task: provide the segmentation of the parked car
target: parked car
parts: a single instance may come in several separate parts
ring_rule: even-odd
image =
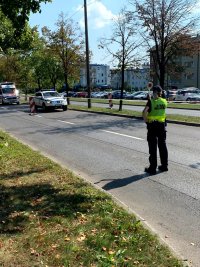
[[[86,98],[88,95],[89,94],[85,91],[81,91],[83,92],[77,92],[76,95],[78,97]]]
[[[149,97],[149,92],[141,92],[141,93],[134,96],[134,99],[137,100],[147,100]]]
[[[117,91],[113,91],[112,94],[112,98],[115,99],[120,99],[121,97],[121,90],[115,90]],[[123,92],[123,98],[125,98],[125,96],[126,92],[124,90]]]
[[[167,90],[166,93],[166,99],[170,101],[174,101],[176,97],[176,90]]]
[[[189,101],[194,95],[199,94],[200,94],[200,89],[192,87],[188,88],[185,88],[177,90],[177,91],[175,99],[177,101]]]
[[[134,97],[144,92],[142,91],[139,91],[131,93],[131,99],[134,99]]]
[[[187,101],[200,101],[200,94],[192,94],[192,95],[188,97]]]
[[[48,109],[55,109],[62,108],[64,112],[65,111],[67,110],[67,103],[66,99],[57,92],[55,91],[43,91],[45,90],[37,92],[36,93],[34,99],[35,104],[35,108],[41,108],[45,111]]]
[[[76,97],[76,92],[71,91],[69,92],[68,93],[68,97]],[[65,92],[64,92],[59,95],[66,97],[67,97],[67,93]]]
[[[99,91],[101,92],[97,92],[95,95],[96,98],[106,98],[108,93],[103,91]]]

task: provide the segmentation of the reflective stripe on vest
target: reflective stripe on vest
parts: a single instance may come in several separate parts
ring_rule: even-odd
[[[160,97],[157,99],[151,99],[151,112],[149,112],[147,117],[148,121],[149,122],[156,121],[161,122],[165,122],[166,117],[165,110],[167,106],[167,101],[164,99]]]

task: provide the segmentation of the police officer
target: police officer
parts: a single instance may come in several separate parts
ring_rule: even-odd
[[[158,85],[152,88],[153,93],[152,97],[148,101],[143,111],[143,118],[147,125],[147,138],[149,149],[149,163],[150,163],[149,167],[145,168],[145,172],[149,174],[156,174],[157,162],[157,146],[158,146],[160,157],[161,165],[157,167],[161,171],[168,171],[168,152],[166,144],[166,115],[165,111],[167,107],[167,103],[166,99],[162,98],[162,88]]]

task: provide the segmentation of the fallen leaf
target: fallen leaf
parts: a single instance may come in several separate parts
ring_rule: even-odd
[[[60,257],[60,254],[56,254],[55,257],[56,259],[60,259],[61,255]]]
[[[86,235],[82,233],[81,233],[79,237],[78,236],[77,241],[81,242],[82,241],[86,239]]]
[[[50,246],[54,249],[55,249],[60,246],[57,244],[53,244]]]
[[[67,235],[64,240],[66,241],[70,241],[70,239]]]
[[[108,253],[109,255],[113,255],[115,252],[111,250],[109,250]]]

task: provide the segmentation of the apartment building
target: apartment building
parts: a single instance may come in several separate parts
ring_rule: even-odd
[[[136,68],[126,69],[124,73],[125,87],[124,89],[133,90],[142,90],[147,88],[147,85],[150,80],[150,73],[149,75],[150,69],[149,64],[145,64],[140,68]],[[121,86],[121,71],[111,70],[111,87],[115,89],[119,89]]]
[[[90,64],[90,81],[91,87],[98,87],[108,85],[110,85],[110,68],[108,65],[100,64]],[[80,84],[83,88],[84,87],[88,84],[87,83],[86,68],[81,68],[80,73]]]
[[[171,76],[172,77],[166,77],[166,84],[170,86],[175,86],[178,88],[193,87],[200,88],[200,69],[199,58],[199,54],[197,50],[197,54],[190,56],[184,56],[180,57],[177,59],[180,65],[183,66],[183,71],[180,75],[179,77],[175,77]]]
[[[177,72],[175,67],[174,71],[174,74],[167,74],[166,72],[165,83],[165,88],[174,87],[174,88],[178,88],[193,87],[200,88],[200,41],[199,37],[195,37],[190,40],[194,41],[195,47],[192,51],[190,55],[181,55],[177,56],[173,59],[176,64],[178,67]],[[155,67],[153,63],[153,56],[154,50],[153,48],[150,52],[150,67],[151,79],[154,83],[158,83],[158,80],[154,70]],[[182,69],[182,71],[179,70]]]

